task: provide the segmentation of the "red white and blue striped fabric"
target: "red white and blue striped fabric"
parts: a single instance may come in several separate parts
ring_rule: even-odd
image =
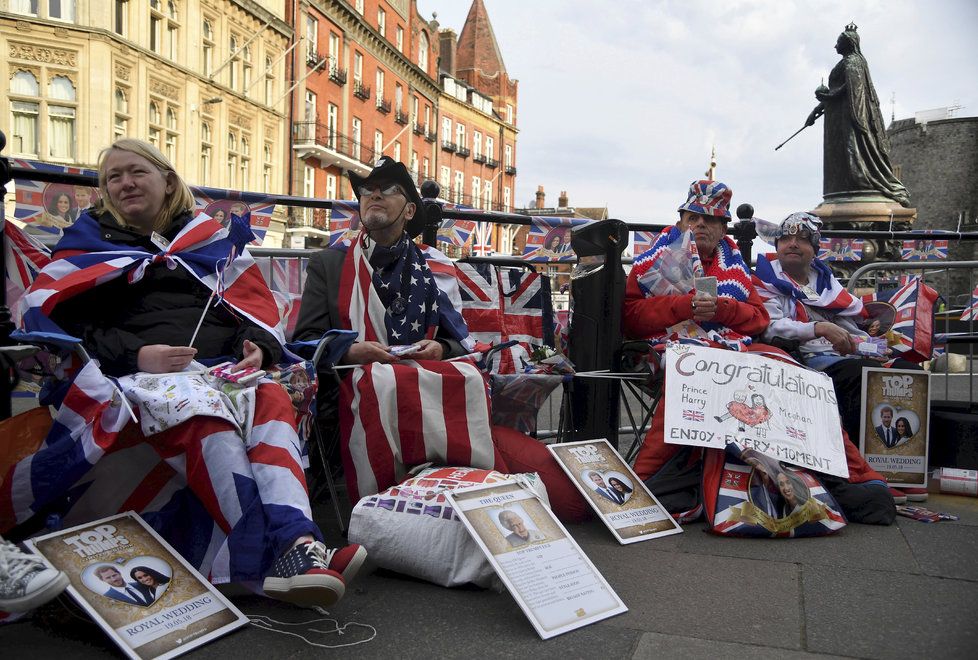
[[[456,465],[487,469],[503,465],[494,447],[489,419],[489,398],[483,374],[474,364],[466,361],[403,361],[392,364],[376,363],[356,368],[341,384],[340,420],[344,469],[351,501],[377,493],[402,481],[411,467],[429,462],[439,465]]]
[[[66,232],[54,251],[54,259],[42,271],[21,300],[19,311],[25,338],[63,338],[68,337],[49,317],[56,304],[124,274],[132,281],[139,281],[149,263],[164,263],[185,268],[213,291],[222,279],[224,287],[223,299],[236,310],[270,332],[284,344],[283,316],[286,311],[269,291],[259,269],[245,248],[218,277],[218,265],[227,259],[234,245],[229,230],[207,216],[200,216],[190,221],[166,248],[155,253],[136,247],[121,249],[119,245],[102,240],[97,220],[84,213]]]
[[[0,530],[6,530],[52,504],[67,500],[64,523],[70,525],[134,509],[198,569],[215,583],[262,579],[276,557],[301,535],[319,533],[312,520],[304,478],[302,452],[288,395],[275,383],[259,385],[251,434],[243,439],[230,423],[219,418],[197,417],[154,436],[147,444],[122,404],[118,388],[91,362],[78,372],[40,450],[11,467],[0,488]]]
[[[970,302],[968,306],[963,312],[960,318],[961,321],[973,321],[978,320],[978,287],[977,285],[972,293]]]
[[[753,282],[760,297],[765,300],[780,296],[791,298],[795,302],[792,319],[801,322],[808,322],[809,318],[806,307],[813,307],[824,310],[843,316],[859,316],[863,308],[863,302],[849,293],[834,276],[828,266],[814,259],[811,265],[817,275],[815,291],[818,295],[818,299],[810,299],[791,278],[785,274],[775,252],[758,255],[753,278]]]
[[[14,315],[13,320],[16,326],[21,323],[17,315],[18,301],[43,268],[50,263],[50,255],[46,247],[20,229],[10,221],[5,221],[4,230],[6,304]]]

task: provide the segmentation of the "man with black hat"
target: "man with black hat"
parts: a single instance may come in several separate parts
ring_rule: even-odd
[[[350,248],[327,248],[310,257],[294,339],[299,340],[317,340],[330,330],[343,329],[358,331],[357,341],[337,361],[346,364],[387,363],[396,361],[403,346],[410,346],[410,359],[440,360],[468,353],[462,344],[467,332],[450,294],[437,287],[438,276],[432,274],[426,254],[412,241],[424,228],[423,205],[412,178],[403,164],[383,156],[366,178],[350,172],[349,177],[359,204],[360,231]]]

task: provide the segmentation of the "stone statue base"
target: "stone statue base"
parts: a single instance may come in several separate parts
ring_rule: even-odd
[[[826,199],[811,212],[823,220],[826,229],[839,228],[838,225],[869,222],[876,223],[885,223],[888,227],[892,219],[894,227],[909,228],[916,218],[917,212],[915,208],[906,208],[891,200],[881,197],[854,197],[842,199]],[[873,229],[886,229],[880,226]],[[863,225],[863,229],[871,229]]]

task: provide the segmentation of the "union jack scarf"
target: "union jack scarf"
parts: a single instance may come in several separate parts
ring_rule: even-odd
[[[184,267],[211,291],[219,289],[223,301],[273,335],[284,345],[283,316],[285,311],[268,289],[260,271],[244,246],[254,238],[249,229],[236,227],[228,229],[203,214],[189,221],[165,247],[154,253],[140,246],[122,245],[104,240],[97,220],[86,212],[68,228],[54,250],[54,258],[41,272],[19,302],[18,314],[22,319],[22,330],[16,333],[19,338],[63,342],[74,340],[49,318],[58,303],[125,274],[130,283],[140,281],[151,264],[165,264],[168,268]],[[228,266],[223,264],[235,249],[238,255]]]
[[[724,297],[740,302],[747,302],[752,286],[750,272],[733,240],[725,235],[720,241],[715,251],[713,261],[704,269],[694,241],[689,239],[689,256],[692,261],[695,277],[712,276],[717,278],[717,287],[718,297]],[[637,258],[632,269],[638,278],[639,286],[645,296],[649,297],[653,294],[643,283],[643,276],[657,266],[657,262],[667,248],[677,241],[682,240],[684,233],[676,226],[671,226],[660,233],[650,249]],[[741,350],[751,343],[751,338],[740,334],[719,323],[713,322],[705,322],[700,324],[712,339],[732,349]],[[666,339],[662,337],[654,339]]]
[[[375,245],[374,250],[389,250],[391,259],[387,267],[375,269],[369,262],[361,233],[347,251],[340,282],[339,300],[343,328],[357,331],[359,341],[376,341],[398,345],[408,345],[426,338],[433,338],[439,324],[468,349],[472,350],[474,342],[460,313],[461,301],[453,265],[434,248],[418,246],[405,235],[391,248]],[[378,291],[384,291],[389,301],[386,305]]]
[[[784,296],[794,300],[792,320],[806,322],[810,320],[806,307],[812,307],[840,316],[861,316],[864,306],[860,299],[852,296],[833,275],[831,270],[823,261],[813,260],[811,266],[817,276],[814,292],[806,291],[796,283],[784,272],[776,254],[758,254],[753,282],[761,298],[766,300],[779,296]]]

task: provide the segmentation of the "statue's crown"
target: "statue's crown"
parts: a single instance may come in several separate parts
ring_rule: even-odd
[[[857,30],[857,26],[854,22],[850,22],[850,23],[846,25],[845,30],[847,32],[856,32]]]

